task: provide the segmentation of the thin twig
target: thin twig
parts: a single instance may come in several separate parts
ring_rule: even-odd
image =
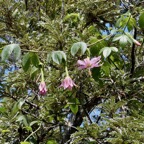
[[[87,111],[82,104],[82,107],[84,111],[84,112],[88,119],[91,124],[93,123],[88,112]]]
[[[32,50],[20,49],[23,51],[28,52],[41,53],[49,53],[46,51],[38,51]]]
[[[34,134],[41,128],[41,123],[40,126],[33,132],[23,141],[25,142],[26,141]]]
[[[87,47],[93,46],[93,45],[97,44],[97,43],[102,41],[109,37],[110,37],[114,34],[111,34],[107,36],[91,44],[87,45]]]
[[[61,13],[61,31],[63,31],[63,20],[65,12],[64,5],[65,7],[65,4],[64,0],[62,0]]]

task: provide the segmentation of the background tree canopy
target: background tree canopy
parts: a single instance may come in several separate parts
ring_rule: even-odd
[[[0,51],[1,55],[0,66],[0,124],[0,143],[3,144],[143,144],[144,142],[144,79],[144,56],[143,46],[144,38],[144,0],[45,0],[0,0]]]

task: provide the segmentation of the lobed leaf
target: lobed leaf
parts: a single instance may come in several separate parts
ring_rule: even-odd
[[[84,54],[87,48],[87,47],[86,43],[82,42],[77,42],[76,44],[75,42],[71,48],[71,53],[74,57],[76,53],[80,50],[82,56]]]
[[[3,50],[2,49],[1,57],[2,61],[4,61],[8,59],[13,52],[13,54],[14,60],[18,60],[19,59],[21,54],[21,50],[19,46],[19,44],[11,44],[6,46],[5,46]]]
[[[52,59],[55,63],[59,64],[63,62],[61,61],[64,60],[66,61],[66,54],[62,51],[55,51],[53,52],[52,53]]]
[[[140,28],[144,29],[144,11],[140,16],[138,21]]]

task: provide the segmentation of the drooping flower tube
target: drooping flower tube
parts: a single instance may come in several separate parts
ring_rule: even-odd
[[[68,73],[67,65],[65,68],[66,76],[64,80],[62,82],[60,86],[60,87],[64,87],[62,88],[72,90],[73,87],[76,86],[76,85],[72,79],[70,77]]]
[[[44,75],[42,67],[41,70],[41,82],[39,86],[39,94],[42,95],[46,95],[47,91],[46,85],[44,81]]]
[[[62,88],[72,90],[73,86],[77,86],[76,85],[73,81],[69,76],[66,76],[64,80],[62,82],[60,86],[60,87],[64,87]]]
[[[39,94],[42,95],[46,95],[47,91],[46,85],[44,81],[42,81],[39,86]]]
[[[141,43],[138,41],[134,39],[133,38],[133,42],[138,46],[141,46]]]
[[[79,60],[77,61],[78,69],[90,69],[95,67],[99,67],[102,65],[98,64],[101,62],[100,58],[101,60],[101,56],[97,57],[95,57],[90,60],[90,58],[89,57],[83,60]]]

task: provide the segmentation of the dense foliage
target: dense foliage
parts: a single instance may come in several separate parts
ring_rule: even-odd
[[[1,76],[0,81],[0,143],[3,144],[144,144],[144,114],[143,110],[144,106],[144,83],[143,57],[144,27],[144,0],[0,0],[0,51],[1,55],[0,66],[0,72]]]

